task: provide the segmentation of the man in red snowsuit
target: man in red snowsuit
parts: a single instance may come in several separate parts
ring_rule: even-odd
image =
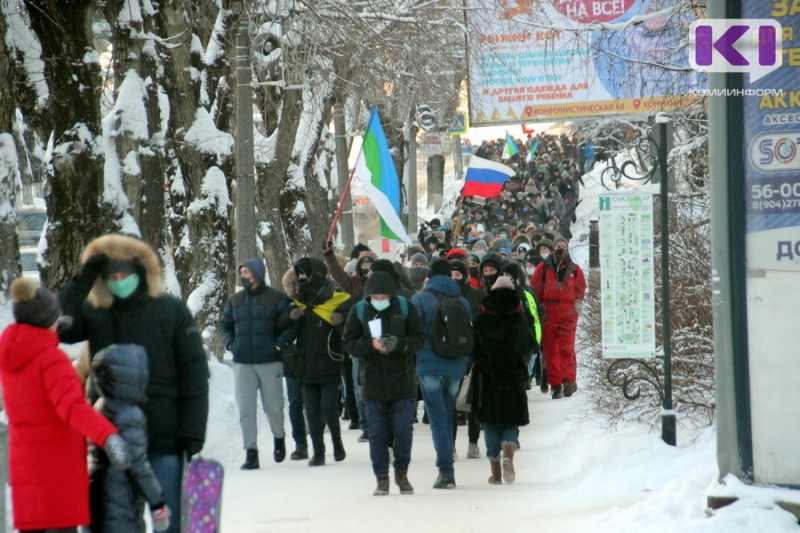
[[[554,239],[553,252],[548,259],[538,265],[532,277],[532,287],[540,301],[544,304],[546,313],[542,338],[542,345],[545,356],[548,382],[551,386],[553,400],[570,396],[577,390],[576,377],[577,363],[575,349],[575,340],[578,318],[586,289],[586,281],[582,269],[570,259],[567,240],[562,237]]]

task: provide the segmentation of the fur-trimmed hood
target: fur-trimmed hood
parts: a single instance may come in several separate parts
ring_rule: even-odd
[[[85,264],[90,257],[99,254],[104,254],[110,259],[134,262],[141,278],[141,283],[146,284],[147,295],[151,297],[158,297],[163,291],[162,271],[158,255],[148,244],[134,237],[118,234],[110,234],[96,238],[89,243],[84,250],[81,257],[81,265]],[[97,278],[87,298],[94,308],[110,308],[113,303],[114,299],[102,278]]]
[[[296,280],[297,282],[296,274],[293,267],[289,267],[282,277],[282,287],[285,293],[291,298],[296,298],[296,294],[295,290],[297,285]]]

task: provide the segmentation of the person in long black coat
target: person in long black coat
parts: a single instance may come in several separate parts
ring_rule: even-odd
[[[492,475],[488,482],[496,484],[515,481],[513,457],[517,448],[516,441],[519,426],[527,425],[529,421],[526,387],[527,375],[527,361],[535,342],[531,328],[522,310],[522,304],[509,278],[501,275],[481,302],[480,313],[473,323],[475,340],[473,352],[472,389],[473,411],[482,424],[487,456],[490,461]],[[501,469],[501,448],[502,452],[502,474]]]

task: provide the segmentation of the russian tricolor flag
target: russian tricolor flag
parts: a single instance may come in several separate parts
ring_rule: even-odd
[[[465,183],[462,196],[480,196],[486,198],[492,198],[500,195],[504,184],[510,177],[517,173],[507,165],[471,155],[470,161],[465,178]]]

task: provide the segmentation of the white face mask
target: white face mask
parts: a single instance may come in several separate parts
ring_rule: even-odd
[[[526,272],[529,276],[534,274],[535,270],[535,267],[527,267],[526,270]]]
[[[544,252],[540,254],[543,260],[546,260],[549,256],[550,254],[548,252]]]

